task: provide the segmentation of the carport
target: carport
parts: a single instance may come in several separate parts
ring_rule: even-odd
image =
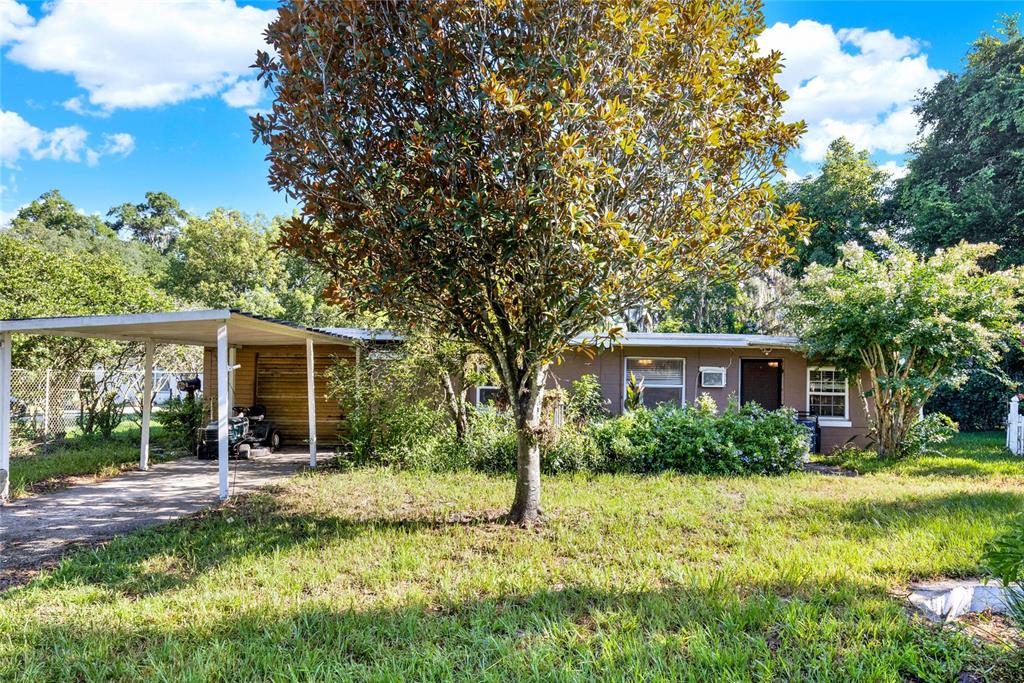
[[[296,347],[305,349],[306,403],[310,467],[316,467],[317,439],[315,372],[315,345],[354,346],[354,340],[340,331],[317,329],[261,317],[230,309],[116,315],[0,320],[0,469],[10,472],[11,418],[12,334],[74,337],[139,342],[145,346],[143,394],[150,400],[143,400],[139,469],[149,469],[149,446],[155,346],[160,344],[200,346],[208,349],[211,379],[216,379],[216,418],[218,426],[218,446],[219,494],[222,501],[228,497],[229,418],[233,400],[233,372],[238,369],[235,359],[237,348]],[[0,492],[0,499],[5,500],[9,497],[9,476]]]

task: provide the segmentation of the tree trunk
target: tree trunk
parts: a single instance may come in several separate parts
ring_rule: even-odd
[[[548,365],[543,365],[530,374],[526,387],[518,393],[512,405],[517,427],[517,460],[515,497],[508,519],[513,523],[528,526],[538,522],[541,514],[540,503],[540,451],[539,436],[541,425],[543,394],[547,376]]]
[[[460,443],[464,442],[468,427],[468,415],[466,395],[468,388],[463,377],[453,378],[452,373],[441,371],[440,383],[444,393],[449,414],[454,423],[457,439]]]
[[[529,526],[539,521],[540,513],[540,447],[535,431],[528,426],[517,429],[517,470],[515,498],[508,517],[512,523]]]

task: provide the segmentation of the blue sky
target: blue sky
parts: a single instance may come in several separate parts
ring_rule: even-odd
[[[125,0],[30,2],[0,1],[0,221],[48,189],[57,188],[86,212],[102,212],[124,201],[140,201],[147,190],[167,191],[196,213],[223,206],[270,215],[291,211],[283,196],[270,191],[266,183],[265,149],[252,142],[247,115],[268,105],[264,94],[253,83],[248,68],[276,2]],[[1024,2],[818,2],[769,0],[765,7],[767,27],[760,46],[782,50],[788,66],[780,78],[792,95],[786,115],[807,120],[810,129],[789,163],[792,178],[814,170],[829,140],[841,133],[871,151],[876,160],[898,174],[917,125],[912,110],[915,92],[960,67],[965,50],[981,31],[992,29],[998,14],[1024,11]]]

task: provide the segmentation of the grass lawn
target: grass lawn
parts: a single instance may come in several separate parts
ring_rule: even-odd
[[[139,459],[140,429],[137,424],[125,421],[108,440],[98,435],[87,436],[81,435],[72,436],[60,446],[51,448],[44,456],[40,448],[36,453],[12,458],[10,483],[12,498],[63,486],[75,477],[87,476],[106,477],[113,476],[127,467],[137,466]],[[161,427],[154,423],[151,432],[151,441],[155,447],[159,446]],[[159,462],[159,453],[151,453],[151,462]]]
[[[998,438],[959,437],[948,460],[882,464],[861,478],[800,474],[774,478],[708,478],[688,476],[562,476],[543,480],[546,525],[525,532],[496,522],[512,498],[512,479],[473,474],[393,473],[381,470],[328,471],[300,476],[278,490],[249,497],[192,519],[119,538],[100,550],[81,552],[30,584],[0,596],[0,680],[525,680],[694,680],[954,681],[964,669],[998,680],[1024,680],[1024,657],[1002,646],[978,644],[958,628],[936,628],[911,617],[891,592],[918,578],[977,574],[980,548],[1024,508],[1024,462],[1000,455]]]

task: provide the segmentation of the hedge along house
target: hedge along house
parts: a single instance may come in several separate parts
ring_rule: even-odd
[[[590,337],[582,336],[573,341],[577,347],[589,345],[589,350],[571,350],[552,366],[548,386],[569,389],[571,382],[588,373],[597,377],[608,409],[614,414],[623,413],[630,376],[643,383],[642,401],[648,407],[664,404],[682,406],[707,393],[724,409],[732,396],[742,404],[755,402],[768,409],[787,407],[817,418],[821,431],[820,451],[828,452],[852,440],[863,446],[868,429],[868,421],[853,378],[847,378],[831,366],[812,366],[800,351],[800,340],[796,337],[760,335],[661,333],[625,333],[616,343],[592,347]],[[498,387],[478,387],[472,400],[478,404],[487,403]]]
[[[285,439],[294,442],[308,442],[311,468],[316,466],[318,442],[335,442],[338,431],[338,410],[327,398],[325,370],[331,363],[357,360],[357,338],[347,330],[314,329],[226,309],[211,310],[117,315],[0,320],[0,471],[10,472],[11,420],[11,347],[13,334],[75,337],[140,342],[146,345],[143,394],[152,397],[154,348],[159,344],[192,345],[206,348],[203,391],[218,429],[219,494],[223,500],[228,496],[228,423],[232,406],[266,401],[270,418],[280,422]],[[148,470],[151,401],[144,401],[141,423],[140,469]],[[0,500],[9,497],[9,477],[4,477]]]

